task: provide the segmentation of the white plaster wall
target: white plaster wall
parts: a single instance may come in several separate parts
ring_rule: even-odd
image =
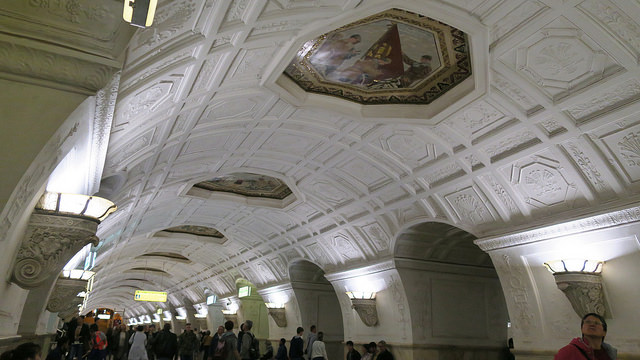
[[[507,311],[498,279],[490,269],[462,267],[451,265],[441,266],[447,271],[437,272],[417,268],[399,268],[398,271],[406,288],[412,323],[413,344],[418,345],[428,344],[435,345],[450,345],[468,347],[499,347],[507,345]]]
[[[513,335],[516,350],[531,351],[556,351],[569,342],[571,338],[580,336],[580,318],[574,311],[564,293],[557,288],[552,274],[542,266],[545,261],[560,259],[585,258],[605,261],[602,275],[607,306],[608,333],[606,339],[622,353],[640,353],[640,341],[637,337],[637,325],[640,321],[640,314],[637,310],[637,300],[640,296],[640,243],[638,239],[640,232],[640,223],[626,225],[572,235],[491,251],[490,254],[499,273],[513,326]]]

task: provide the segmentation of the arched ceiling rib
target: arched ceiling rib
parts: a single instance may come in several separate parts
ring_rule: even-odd
[[[181,266],[168,289],[201,302],[205,285],[221,295],[234,292],[235,278],[242,277],[259,286],[287,281],[289,261],[300,258],[309,259],[327,271],[369,262],[393,254],[389,247],[407,223],[443,221],[482,237],[637,202],[640,171],[635,163],[640,105],[640,71],[637,62],[640,47],[619,27],[603,18],[595,0],[587,0],[574,7],[558,1],[515,1],[507,7],[497,0],[470,3],[451,0],[407,1],[244,1],[185,0],[161,3],[154,27],[137,32],[131,44],[122,77],[104,176],[121,175],[124,181],[111,197],[121,209],[101,225],[99,236],[108,240],[99,258],[99,275],[108,284],[119,277],[117,269],[145,252],[176,252],[195,263]],[[469,34],[486,34],[491,44],[485,47],[472,43],[472,57],[487,67],[487,83],[478,82],[478,96],[444,111],[440,119],[422,119],[409,110],[381,108],[376,118],[365,118],[339,104],[304,107],[273,85],[306,34],[314,37],[370,13],[398,6],[439,19],[454,21]],[[195,183],[207,178],[243,171],[277,177],[287,183],[299,199],[279,209],[187,196],[186,191]],[[152,237],[158,230],[187,223],[217,228],[230,240],[222,246],[187,239]],[[635,20],[622,16],[623,21],[637,29]],[[640,4],[625,5],[629,9],[640,13]],[[608,10],[624,14],[611,3]],[[140,306],[127,299],[127,306]]]

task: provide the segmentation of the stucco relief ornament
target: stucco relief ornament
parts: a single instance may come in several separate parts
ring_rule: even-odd
[[[602,283],[602,278],[600,275],[569,273],[563,274],[554,274],[556,283],[559,289],[564,292],[576,313],[581,317],[589,313],[596,313],[604,316],[606,310],[604,299],[604,295]]]
[[[352,308],[357,312],[360,318],[366,326],[372,327],[378,325],[378,317],[375,300],[371,299],[351,299],[352,304]]]
[[[10,280],[25,289],[32,289],[38,287],[53,275],[58,275],[66,263],[81,249],[88,244],[98,245],[99,240],[96,235],[98,221],[74,217],[33,213],[29,221],[26,234],[18,251]]]
[[[52,293],[49,298],[46,309],[53,313],[67,312],[70,310],[77,310],[77,305],[82,303],[83,298],[76,295],[86,288],[87,281],[70,279],[58,279]]]
[[[275,322],[277,326],[283,328],[287,326],[286,314],[284,308],[271,308],[267,310],[269,314],[272,317]]]

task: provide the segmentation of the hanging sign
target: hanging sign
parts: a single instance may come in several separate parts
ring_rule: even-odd
[[[137,301],[141,301],[162,302],[166,302],[167,300],[167,292],[150,291],[136,290],[134,296],[134,300]]]

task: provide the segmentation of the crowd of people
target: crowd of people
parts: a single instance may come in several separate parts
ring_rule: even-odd
[[[95,323],[89,326],[79,319],[74,319],[68,325],[66,335],[58,339],[56,348],[49,352],[46,360],[159,360],[199,360],[200,355],[203,360],[328,360],[323,334],[312,325],[305,341],[303,327],[297,327],[297,333],[290,341],[288,352],[286,346],[286,339],[281,338],[274,356],[274,350],[269,340],[265,341],[265,353],[260,357],[259,344],[252,330],[253,322],[248,320],[241,324],[240,329],[237,335],[233,332],[234,324],[231,320],[219,327],[213,337],[208,330],[199,333],[188,324],[179,336],[171,331],[171,324],[166,323],[161,331],[156,331],[155,325],[144,326],[140,325],[135,329],[121,325],[109,329],[106,334],[100,331]],[[553,360],[617,360],[617,350],[603,341],[607,332],[607,323],[602,315],[590,313],[581,318],[581,330],[582,336],[574,339],[557,353]],[[354,346],[352,341],[346,341],[346,360],[393,360],[394,356],[390,353],[385,340],[362,345],[362,355]],[[0,360],[41,360],[41,347],[33,343],[24,343],[12,350],[2,353]]]

